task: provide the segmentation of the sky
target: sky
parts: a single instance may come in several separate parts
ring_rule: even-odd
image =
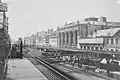
[[[2,0],[5,1],[8,3],[8,10],[7,14],[9,18],[9,33],[13,39],[17,39],[19,37],[24,37],[29,36],[32,34],[36,34],[34,33],[49,29],[50,28],[57,29],[57,27],[65,24],[65,22],[70,23],[68,22],[73,22],[78,20],[82,20],[88,17],[94,17],[99,16],[97,17],[103,16],[107,17],[108,20],[113,21],[120,21],[120,0]]]

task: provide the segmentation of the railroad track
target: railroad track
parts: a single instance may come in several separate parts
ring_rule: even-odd
[[[39,69],[42,74],[49,80],[78,80],[73,77],[64,72],[57,68],[53,66],[44,60],[36,56],[34,56],[31,54],[28,55],[33,57],[31,58],[35,58],[33,59],[36,60],[39,64]],[[28,58],[28,57],[27,56],[27,58]],[[29,60],[30,60],[30,59],[29,58]],[[34,64],[34,63],[33,62],[33,64]],[[37,63],[37,65],[38,65],[38,64]]]

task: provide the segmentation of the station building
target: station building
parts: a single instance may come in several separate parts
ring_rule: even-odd
[[[93,33],[94,34],[90,37],[89,37],[82,39],[78,39],[78,48],[81,49],[94,50],[98,50],[113,51],[120,51],[120,28],[111,28],[113,29],[99,30]]]
[[[98,31],[99,30],[103,30],[107,29],[120,27],[120,22],[108,22],[106,19],[106,17],[102,17],[98,18],[94,17],[89,17],[91,18],[87,18],[82,21],[78,21],[67,24],[66,22],[64,26],[62,26],[58,27],[58,47],[77,47],[78,41],[78,39],[83,39],[88,37],[88,35],[91,36],[93,35],[93,33]]]

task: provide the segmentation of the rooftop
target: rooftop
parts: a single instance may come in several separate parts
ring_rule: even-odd
[[[93,33],[93,37],[98,37],[105,36],[103,37],[108,36],[112,36],[116,34],[120,29],[120,28],[113,28],[109,29],[103,30],[98,30],[98,31]]]
[[[103,38],[87,38],[83,39],[79,39],[78,42],[78,43],[83,44],[81,43],[85,44],[83,43],[88,44],[102,44],[103,42]]]

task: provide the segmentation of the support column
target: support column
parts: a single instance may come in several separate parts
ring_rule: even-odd
[[[79,45],[78,44],[78,31],[76,29],[75,34],[75,46]]]
[[[67,44],[67,32],[65,32],[65,47]]]
[[[109,38],[109,44],[111,44],[111,38]]]
[[[68,34],[69,35],[68,42],[68,46],[71,46],[71,31],[69,31]]]
[[[65,44],[65,33],[63,31],[63,47]]]
[[[63,33],[61,33],[61,48],[63,45]]]
[[[73,41],[72,45],[75,46],[75,31],[71,32],[73,33],[73,38],[72,36]]]
[[[61,33],[59,33],[58,36],[58,46],[61,47]]]
[[[71,30],[71,46],[73,46],[73,32]]]
[[[113,38],[113,44],[116,44],[116,38]]]
[[[69,34],[70,33],[66,32],[66,44],[68,47],[69,39]]]
[[[73,31],[73,46],[77,46],[77,31],[75,31],[77,30]]]

